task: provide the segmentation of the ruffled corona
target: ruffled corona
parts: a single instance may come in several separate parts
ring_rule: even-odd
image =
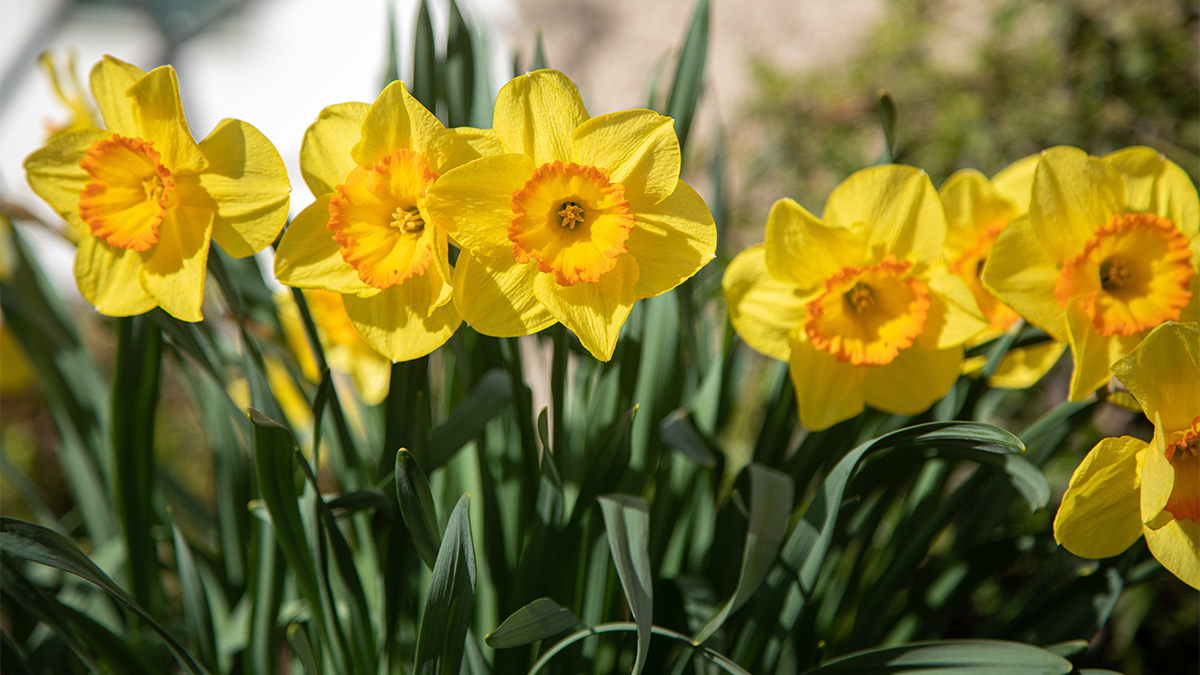
[[[825,281],[825,291],[807,303],[804,330],[813,346],[832,355],[840,361],[859,366],[876,366],[890,363],[902,350],[911,346],[924,329],[930,303],[929,288],[923,281],[907,275],[913,266],[912,262],[899,262],[890,254],[879,264],[863,267],[843,267]]]
[[[1182,310],[1191,299],[1189,284],[1194,272],[1191,264],[1188,238],[1168,219],[1148,213],[1115,215],[1110,222],[1096,230],[1078,255],[1066,261],[1061,270],[1054,291],[1059,304],[1065,307],[1072,300],[1078,301],[1100,335],[1133,335],[1167,321],[1178,320]]]
[[[80,194],[79,213],[93,235],[113,247],[137,251],[147,251],[158,242],[160,225],[174,195],[174,187],[170,171],[162,165],[160,155],[148,141],[114,134],[111,139],[97,141],[90,146],[78,164],[91,178]]]
[[[1200,416],[1192,420],[1191,429],[1184,432],[1175,432],[1173,441],[1169,438],[1165,454],[1174,469],[1175,475],[1172,492],[1168,501],[1164,508],[1176,518],[1182,520],[1200,521]]]
[[[993,295],[982,283],[981,274],[988,255],[997,238],[1007,225],[1007,221],[998,221],[988,226],[977,238],[974,245],[964,251],[949,264],[950,271],[960,277],[970,290],[980,309],[989,321],[989,328],[999,330],[1006,329],[1019,319],[1019,315]]]
[[[556,161],[539,166],[522,188],[513,193],[511,203],[513,216],[508,231],[514,257],[523,264],[535,259],[541,272],[552,273],[560,286],[572,286],[578,282],[594,283],[615,267],[618,256],[628,251],[625,244],[635,223],[623,185],[611,182],[605,170],[594,167]]]
[[[420,213],[426,190],[438,177],[419,154],[402,148],[382,157],[369,169],[355,167],[330,201],[328,228],[339,245],[342,258],[353,268],[364,283],[382,289],[397,285],[412,277],[422,275],[433,261],[433,238]]]

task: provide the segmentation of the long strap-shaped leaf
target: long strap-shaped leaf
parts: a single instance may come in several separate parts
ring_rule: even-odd
[[[972,675],[1058,675],[1072,672],[1073,665],[1064,658],[1048,650],[1028,644],[995,640],[951,640],[912,643],[887,648],[862,651],[841,657],[809,672],[809,675],[832,675],[906,673],[938,673]]]
[[[433,567],[432,576],[418,633],[414,671],[419,675],[459,675],[468,631],[472,618],[476,583],[476,565],[469,519],[469,495],[463,495],[452,512]]]
[[[80,577],[98,586],[142,620],[163,639],[181,666],[193,673],[204,674],[208,672],[192,654],[165,628],[161,625],[102,571],[69,539],[45,527],[8,517],[0,517],[0,549],[7,555],[53,567]]]
[[[604,519],[609,545],[625,595],[637,626],[637,637],[638,651],[632,673],[639,675],[644,667],[653,623],[653,591],[648,549],[649,529],[649,507],[644,498],[627,495],[606,495],[598,499]]]

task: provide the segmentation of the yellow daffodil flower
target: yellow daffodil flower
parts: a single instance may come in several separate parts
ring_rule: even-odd
[[[427,190],[446,172],[499,146],[490,133],[473,130],[448,130],[399,83],[394,81],[372,104],[348,103],[326,107],[304,136],[301,153],[302,174],[317,200],[298,215],[287,229],[276,253],[275,272],[280,282],[294,287],[340,292],[349,320],[368,345],[390,359],[402,362],[426,355],[446,342],[462,321],[451,300],[447,235],[431,221],[427,207]]]
[[[44,52],[39,55],[38,61],[44,70],[53,90],[59,99],[71,112],[70,118],[62,124],[47,123],[47,127],[50,135],[96,127],[96,112],[85,96],[84,90],[78,78],[74,50],[69,50],[66,55],[66,80],[61,76],[51,51]]]
[[[1020,319],[1018,314],[994,296],[981,282],[980,273],[996,239],[1008,223],[1027,212],[1034,173],[1039,157],[1035,155],[1020,160],[1000,172],[990,181],[976,170],[957,171],[943,185],[940,192],[947,220],[945,255],[950,271],[960,277],[970,289],[980,309],[989,320],[989,328],[970,341],[969,346],[985,343],[998,337]],[[1065,343],[1052,341],[1041,344],[1011,349],[988,381],[991,386],[1005,388],[1026,388],[1037,382],[1057,361],[1066,347]],[[985,357],[975,357],[964,362],[964,372],[976,372],[984,365]]]
[[[542,70],[516,77],[499,92],[494,112],[494,128],[505,154],[485,157],[447,173],[428,191],[429,214],[463,249],[454,272],[454,301],[467,322],[481,333],[503,337],[528,335],[561,321],[596,359],[610,360],[622,325],[636,300],[657,296],[686,281],[714,257],[716,234],[712,216],[702,199],[680,178],[680,149],[671,119],[645,109],[589,117],[574,83],[558,71]]]
[[[119,317],[143,313],[157,306],[183,321],[200,321],[207,259],[211,239],[234,257],[250,256],[273,241],[287,219],[289,184],[284,166],[271,143],[258,130],[241,121],[225,119],[199,144],[193,139],[181,107],[175,71],[167,65],[148,72],[107,56],[91,71],[90,84],[106,128],[89,128],[57,134],[24,162],[30,186],[80,233],[74,272],[80,293],[102,314]]]
[[[1151,329],[1166,321],[1196,321],[1198,308],[1196,268],[1200,253],[1200,200],[1184,170],[1147,147],[1122,149],[1103,158],[1091,157],[1079,149],[1060,147],[1044,151],[1036,170],[1029,216],[1015,220],[998,238],[983,270],[983,282],[1013,309],[1058,340],[1069,344],[1075,361],[1069,396],[1074,402],[1083,399],[1110,380],[1109,367],[1136,346]]]
[[[329,367],[335,372],[348,374],[353,382],[359,398],[368,405],[378,404],[387,396],[390,380],[391,362],[363,340],[354,327],[345,309],[344,296],[338,293],[314,289],[304,291],[304,297],[320,338]],[[290,293],[277,295],[281,323],[285,340],[298,361],[306,377],[317,383],[320,377],[299,313]]]
[[[860,170],[833,190],[820,220],[790,199],[776,202],[767,221],[765,243],[748,248],[733,259],[722,280],[732,322],[739,335],[753,348],[770,357],[789,361],[802,424],[817,431],[856,415],[868,404],[885,412],[918,414],[947,392],[957,378],[963,358],[963,344],[987,326],[966,284],[941,261],[947,226],[942,206],[925,172],[909,167],[889,165]]]
[[[1100,559],[1121,553],[1143,535],[1151,552],[1163,566],[1192,587],[1200,589],[1200,332],[1195,324],[1167,323],[1154,329],[1136,348],[1113,365],[1113,373],[1132,393],[1155,426],[1150,444],[1132,437],[1105,438],[1090,451],[1072,477],[1054,522],[1054,533],[1058,542],[1077,556]]]

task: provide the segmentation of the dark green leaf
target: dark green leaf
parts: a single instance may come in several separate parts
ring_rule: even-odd
[[[1071,672],[1072,666],[1069,661],[1047,650],[1027,644],[994,640],[958,640],[914,643],[887,648],[863,651],[837,658],[810,672],[814,675],[861,673],[865,674],[904,673],[954,673],[988,675],[1064,675]]]
[[[431,473],[451,459],[462,446],[479,435],[485,425],[494,417],[507,408],[512,398],[512,385],[507,375],[498,368],[484,374],[470,391],[454,408],[446,422],[434,429],[428,442],[428,471]]]
[[[171,523],[176,562],[180,586],[182,592],[186,624],[193,643],[202,660],[212,670],[217,671],[217,648],[215,642],[212,619],[207,600],[191,549],[178,525],[172,516]]]
[[[631,612],[637,625],[638,651],[632,675],[639,675],[644,667],[653,623],[653,583],[649,559],[649,507],[644,498],[627,495],[606,495],[598,499],[604,521],[610,550]]]
[[[885,138],[885,148],[879,163],[889,163],[894,162],[896,146],[896,134],[897,108],[894,100],[888,92],[881,90],[878,95],[878,109],[881,125]]]
[[[464,495],[458,502],[449,519],[446,532],[434,566],[418,633],[414,670],[417,675],[459,675],[475,597],[476,569],[472,535],[469,520],[469,495]]]
[[[438,63],[434,38],[427,0],[422,0],[419,6],[414,38],[414,69],[410,92],[427,110],[436,111],[436,88]]]
[[[293,652],[304,667],[306,675],[320,675],[321,671],[318,669],[315,655],[308,637],[307,633],[301,625],[294,623],[288,625],[286,633]]]
[[[703,81],[708,45],[709,21],[709,0],[700,0],[697,5],[680,56],[667,104],[667,115],[674,118],[676,132],[682,149],[686,143],[703,88]]]
[[[428,568],[433,569],[442,541],[430,487],[425,474],[410,453],[402,448],[397,452],[395,473],[397,493],[401,513],[410,536],[420,556]]]
[[[486,645],[498,649],[522,646],[548,638],[579,625],[580,620],[568,610],[549,598],[539,598],[521,608],[508,617],[497,629],[485,637]]]
[[[707,442],[700,434],[690,420],[687,410],[682,408],[674,411],[664,418],[660,424],[660,433],[666,443],[700,465],[706,467],[715,466],[716,460]]]
[[[457,3],[451,0],[448,38],[443,80],[445,88],[445,99],[447,107],[448,126],[455,127],[468,125],[471,119],[475,84],[475,76],[473,35],[458,7]]]

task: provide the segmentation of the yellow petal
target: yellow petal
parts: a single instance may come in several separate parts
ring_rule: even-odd
[[[1069,303],[1067,311],[1068,325],[1068,340],[1074,360],[1069,396],[1070,401],[1081,401],[1110,380],[1110,365],[1129,352],[1138,342],[1140,335],[1124,336],[1117,335],[1105,336],[1096,332],[1090,319],[1078,301],[1073,300]]]
[[[863,384],[863,394],[867,404],[877,409],[890,413],[914,415],[926,410],[952,387],[957,379],[963,359],[962,347],[928,350],[915,347],[900,351],[897,357],[886,365],[869,368]]]
[[[815,349],[806,341],[801,339],[802,329],[797,329],[789,335],[790,352],[789,361],[789,372],[795,391],[800,421],[808,430],[819,431],[859,414],[864,408],[863,386],[869,368],[857,366],[839,361],[829,354]]]
[[[639,272],[635,292],[639,299],[657,296],[677,286],[688,279],[715,257],[716,230],[712,216],[703,200],[692,188],[682,181],[677,181],[674,192],[656,205],[635,213],[636,223],[626,242],[627,251],[637,260]]]
[[[433,171],[440,174],[447,170],[444,164],[454,142],[439,120],[418,101],[410,95],[402,82],[395,81],[388,85],[368,110],[362,122],[362,136],[351,152],[355,162],[364,167],[371,167],[382,157],[400,149],[413,150],[422,156]]]
[[[1055,539],[1070,552],[1084,558],[1105,558],[1121,554],[1143,533],[1139,509],[1138,453],[1146,448],[1145,442],[1130,437],[1104,438],[1087,455],[1072,476],[1053,524]]]
[[[74,268],[77,285],[83,297],[101,313],[110,316],[130,316],[144,313],[155,307],[157,303],[142,287],[139,281],[139,272],[142,266],[141,256],[135,251],[113,247],[90,235],[83,235],[78,246]]]
[[[1124,183],[1126,210],[1132,212],[1150,212],[1171,219],[1183,232],[1194,235],[1200,227],[1200,199],[1195,188],[1184,170],[1153,149],[1145,147],[1133,147],[1120,150],[1103,157],[1117,172]]]
[[[617,264],[596,283],[577,283],[571,286],[560,286],[551,274],[538,274],[534,281],[534,292],[537,298],[556,319],[562,323],[578,337],[585,348],[598,360],[607,361],[611,358],[622,326],[635,301],[634,287],[637,279],[637,264],[629,255],[622,255],[617,260]]]
[[[824,222],[845,227],[861,222],[867,224],[869,257],[868,264],[876,263],[889,253],[931,264],[941,258],[946,230],[945,216],[940,200],[927,175],[922,170],[900,165],[884,165],[861,170],[851,175],[831,192],[823,216]]]
[[[138,132],[134,135],[152,143],[156,151],[160,153],[164,165],[174,173],[182,171],[201,172],[207,165],[207,161],[191,133],[182,108],[175,71],[171,66],[162,66],[151,71],[132,85],[128,92],[133,105],[133,113]]]
[[[993,177],[991,182],[994,188],[1014,205],[1018,214],[1024,214],[1028,212],[1031,200],[1032,187],[1037,166],[1040,160],[1040,154],[1033,154],[1018,160],[999,172]]]
[[[748,248],[737,255],[726,268],[722,283],[730,320],[739,336],[756,351],[779,360],[790,360],[793,349],[789,344],[789,334],[798,327],[801,331],[806,312],[802,297],[796,285],[774,279],[768,272],[765,260],[765,245],[759,244]]]
[[[532,158],[535,166],[555,161],[572,162],[572,133],[589,117],[577,89],[568,77],[556,70],[540,70],[518,76],[505,85],[498,94],[495,106],[493,126],[508,152],[522,153]]]
[[[1175,431],[1190,428],[1192,419],[1200,414],[1200,332],[1195,324],[1183,324],[1168,322],[1152,330],[1136,348],[1112,365],[1112,373],[1131,391],[1150,420],[1160,415],[1165,429]]]
[[[558,322],[534,294],[534,279],[539,273],[535,263],[519,264],[509,255],[498,258],[479,258],[465,250],[460,253],[454,269],[453,288],[454,303],[468,324],[482,334],[500,337],[515,337],[534,333]]]
[[[1038,382],[1060,359],[1067,345],[1053,340],[1044,343],[1010,350],[1005,356],[988,382],[989,386],[994,388],[1017,389],[1027,388]]]
[[[1139,467],[1139,474],[1141,482],[1140,505],[1141,521],[1151,529],[1158,529],[1171,519],[1170,513],[1164,511],[1174,487],[1175,472],[1174,468],[1166,457],[1166,442],[1160,414],[1156,414],[1151,418],[1155,423],[1155,432]]]
[[[1121,212],[1124,201],[1124,190],[1119,177],[1108,164],[1078,149],[1060,146],[1044,151],[1034,178],[1030,215],[1035,235],[1051,261],[1059,263],[1078,254],[1096,229],[1108,223],[1113,215]]]
[[[463,152],[462,143],[469,149],[461,156],[453,156],[448,160],[452,167],[460,165],[479,157],[504,154],[508,152],[504,147],[498,135],[491,129],[481,129],[470,127],[457,127],[447,130],[451,135],[459,139],[461,143],[455,146],[457,152]]]
[[[931,291],[930,296],[931,301],[924,329],[916,344],[923,349],[944,349],[963,344],[980,333],[988,327],[988,321],[979,310],[973,295],[961,278],[953,274],[941,263],[930,268],[926,281]]]
[[[306,183],[314,195],[318,197],[334,191],[336,185],[343,183],[355,165],[350,152],[361,137],[362,122],[370,106],[364,103],[352,102],[325,107],[320,113],[317,120],[305,130],[300,155],[301,172]]]
[[[791,283],[805,291],[815,290],[842,267],[861,265],[865,259],[866,235],[860,222],[846,223],[829,223],[818,219],[793,200],[785,198],[777,201],[769,213],[765,234],[766,268],[774,278]]]
[[[86,151],[94,142],[106,138],[111,138],[111,134],[99,129],[90,129],[56,135],[49,140],[46,146],[30,155],[24,162],[28,182],[36,194],[43,199],[78,232],[88,232],[88,228],[79,215],[79,195],[90,179],[87,172],[78,165]]]
[[[513,255],[513,244],[508,238],[508,230],[513,218],[511,203],[513,192],[522,188],[533,174],[534,164],[528,157],[516,153],[481,158],[442,175],[427,192],[425,208],[435,227],[441,228],[461,246],[480,256],[494,258]]]
[[[1145,534],[1150,551],[1166,569],[1193,588],[1200,589],[1200,521],[1173,520],[1158,530],[1146,529]]]
[[[1000,234],[992,248],[982,272],[982,280],[988,289],[1027,320],[1048,333],[1059,342],[1067,342],[1065,311],[1053,294],[1059,275],[1059,268],[1047,255],[1028,217],[1021,217],[1010,223]]]
[[[647,110],[632,110],[603,115],[587,120],[574,130],[574,156],[579,163],[605,169],[612,181],[621,183],[635,212],[661,202],[675,191],[681,167],[681,152],[672,119]]]
[[[350,374],[360,399],[367,405],[377,405],[385,399],[389,391],[391,364],[389,360],[373,350],[368,354],[362,353],[369,350],[364,345],[364,349],[356,350],[346,369]]]
[[[200,185],[214,201],[213,239],[232,257],[249,257],[275,240],[287,219],[290,187],[285,167],[273,145],[253,126],[237,120],[225,119],[199,145],[210,165],[199,177]]]
[[[342,258],[339,246],[326,226],[329,218],[329,204],[331,196],[326,194],[297,215],[285,232],[275,255],[274,272],[279,281],[286,285],[301,288],[324,289],[340,293],[368,297],[377,294],[380,290],[363,282],[354,269]]]
[[[139,280],[146,291],[168,313],[183,321],[202,321],[201,308],[212,225],[213,214],[210,210],[181,205],[167,211],[160,226],[158,243],[150,249],[140,254],[142,258]]]
[[[939,194],[944,206],[947,223],[947,233],[945,246],[948,259],[953,259],[977,245],[982,235],[995,225],[1009,222],[1020,214],[1014,204],[989,182],[984,175],[973,169],[965,169],[952,174],[940,189]]]
[[[447,341],[462,321],[452,303],[433,308],[433,303],[441,293],[444,283],[435,270],[429,269],[426,273],[389,288],[370,298],[345,295],[343,299],[349,318],[365,342],[385,356],[396,361],[407,361],[429,354]]]
[[[93,67],[90,76],[90,87],[102,117],[106,129],[113,133],[131,137],[139,135],[139,131],[128,92],[135,82],[145,75],[144,71],[132,65],[109,56],[106,56]]]

